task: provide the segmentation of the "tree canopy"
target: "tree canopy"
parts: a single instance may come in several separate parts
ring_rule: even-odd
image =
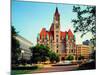
[[[41,62],[39,63],[44,62],[46,61],[49,60],[52,62],[57,61],[55,62],[59,61],[59,56],[55,53],[49,49],[50,48],[44,45],[41,45],[37,44],[37,45],[31,48],[32,52],[31,62],[34,63],[36,63]]]
[[[12,64],[17,64],[18,63],[18,59],[21,51],[20,51],[19,47],[20,47],[19,41],[17,40],[16,40],[15,36],[17,36],[17,33],[14,27],[15,26],[11,26],[11,54]]]
[[[73,19],[72,21],[75,29],[74,32],[81,32],[82,33],[81,37],[82,37],[89,32],[91,32],[93,36],[93,38],[92,36],[90,40],[91,42],[95,47],[96,41],[96,6],[83,6],[85,7],[77,6],[73,6],[73,12],[76,13],[77,17],[78,18]]]
[[[52,51],[51,51],[49,55],[49,59],[52,63],[57,62],[61,61],[60,60],[59,55]]]
[[[48,57],[48,53],[49,51],[46,46],[41,45],[37,45],[31,48],[32,52],[32,58],[31,59],[33,63],[41,62],[46,61]]]
[[[94,6],[86,6],[86,8],[83,8],[79,6],[73,6],[73,12],[77,14],[77,18],[72,20],[73,24],[75,28],[74,32],[82,32],[82,36],[89,32],[91,32],[95,37],[96,33],[96,7]]]
[[[78,60],[83,60],[84,58],[84,56],[80,55],[78,58]]]
[[[74,56],[72,55],[68,55],[66,59],[67,60],[74,60]]]

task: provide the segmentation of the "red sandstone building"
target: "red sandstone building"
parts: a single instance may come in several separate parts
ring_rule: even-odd
[[[76,56],[76,50],[75,37],[71,30],[69,29],[70,30],[63,32],[64,31],[60,31],[61,26],[60,23],[60,14],[58,10],[58,8],[56,8],[53,19],[53,24],[52,22],[51,26],[49,30],[47,30],[44,28],[43,27],[40,33],[39,32],[37,39],[37,43],[40,44],[46,45],[52,50],[60,55],[60,59],[63,60],[67,57],[66,56],[70,55],[71,54],[75,56]]]

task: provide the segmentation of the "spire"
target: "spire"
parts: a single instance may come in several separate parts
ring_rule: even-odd
[[[59,16],[59,12],[57,7],[56,6],[55,15]]]
[[[56,6],[56,13],[58,13],[58,8]]]

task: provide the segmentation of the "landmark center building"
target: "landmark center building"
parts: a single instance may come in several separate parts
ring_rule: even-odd
[[[40,44],[47,45],[50,49],[51,50],[52,50],[60,55],[60,59],[63,60],[65,60],[66,57],[71,54],[71,55],[76,56],[76,50],[75,37],[71,30],[69,28],[69,30],[64,32],[60,30],[61,26],[60,21],[60,14],[58,10],[58,8],[56,8],[53,19],[53,21],[49,30],[46,30],[46,28],[42,28],[41,32],[39,33],[37,39],[37,43]]]

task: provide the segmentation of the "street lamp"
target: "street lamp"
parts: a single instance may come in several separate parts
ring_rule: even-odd
[[[24,53],[24,50],[22,50],[21,53]]]
[[[23,55],[25,51],[23,50],[21,50],[22,55],[22,59],[23,59]]]

